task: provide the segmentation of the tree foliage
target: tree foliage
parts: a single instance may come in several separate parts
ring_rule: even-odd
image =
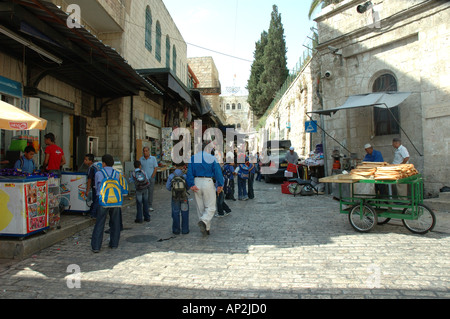
[[[281,14],[278,13],[278,7],[273,4],[273,10],[271,14],[271,19],[268,32],[263,32],[260,39],[256,44],[254,55],[255,60],[252,65],[250,78],[248,82],[249,97],[248,101],[254,113],[258,116],[262,116],[270,105],[276,93],[281,87],[289,74],[286,64],[287,60],[286,55],[287,51],[283,25],[281,19]]]
[[[262,93],[259,86],[259,82],[262,74],[264,70],[264,64],[263,60],[264,56],[264,50],[267,44],[268,39],[268,35],[266,31],[263,31],[260,40],[257,41],[255,45],[254,61],[251,67],[251,71],[250,76],[247,87],[248,91],[249,91],[248,102],[254,111],[257,109],[253,106],[257,105],[258,98]]]

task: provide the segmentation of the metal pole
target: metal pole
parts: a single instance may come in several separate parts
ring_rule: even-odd
[[[326,155],[327,148],[325,131],[326,130],[322,129],[322,143],[324,155],[324,174],[326,178],[328,175],[328,162],[327,164],[328,159]],[[325,193],[330,195],[328,183],[325,183]],[[322,114],[320,115],[321,127],[324,127],[324,117]]]

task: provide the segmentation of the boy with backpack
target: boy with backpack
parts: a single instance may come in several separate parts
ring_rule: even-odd
[[[229,159],[227,156],[227,161],[225,162],[223,167],[224,185],[223,189],[225,197],[225,199],[229,199],[235,201],[237,200],[234,197],[234,174],[235,176],[234,164],[233,162],[228,160]]]
[[[14,166],[15,169],[20,169],[20,170],[29,174],[32,174],[36,168],[33,158],[36,152],[33,146],[27,146],[24,150],[24,154],[16,162]]]
[[[113,157],[107,154],[102,157],[102,164],[103,168],[95,174],[95,182],[99,205],[97,213],[97,217],[92,236],[91,243],[91,248],[94,253],[98,253],[100,250],[102,245],[104,228],[106,219],[108,213],[110,217],[109,225],[110,227],[110,238],[109,247],[113,249],[117,248],[119,243],[121,227],[121,208],[123,201],[123,195],[124,189],[121,183],[122,177],[120,173],[113,169],[114,161]]]
[[[177,164],[175,163],[174,165],[176,169],[173,173],[169,175],[166,185],[167,189],[172,192],[171,209],[172,207],[172,230],[173,234],[177,235],[181,233],[184,234],[189,234],[189,208],[186,178],[188,177],[183,173],[182,168],[184,167],[184,163]],[[181,223],[181,229],[179,228]],[[181,215],[181,221],[180,218],[180,213]]]
[[[149,207],[148,192],[148,188],[150,187],[150,183],[147,175],[141,168],[141,161],[135,161],[134,164],[135,170],[130,178],[130,181],[134,182],[136,191],[136,204],[137,212],[136,216],[135,223],[142,223],[143,216],[146,222],[150,221]]]
[[[247,191],[247,180],[249,179],[250,169],[249,165],[245,164],[239,164],[238,169],[237,176],[238,174],[238,200],[244,200],[244,201],[249,199]],[[247,157],[246,159],[246,163],[248,163]]]
[[[216,187],[216,194],[217,208],[217,212],[216,216],[219,217],[223,217],[228,216],[231,212],[231,210],[227,204],[226,205],[225,198],[224,189],[219,191],[218,187],[219,185],[217,181],[215,185]]]
[[[95,185],[95,174],[100,170],[94,162],[95,156],[92,154],[86,154],[84,158],[84,163],[87,167],[88,165],[86,192],[89,198],[90,193],[92,198],[92,203],[90,207],[89,213],[91,218],[96,218],[97,214],[98,200],[98,198]],[[89,192],[92,190],[92,193]]]

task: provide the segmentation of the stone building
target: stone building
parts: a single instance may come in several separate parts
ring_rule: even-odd
[[[247,103],[248,96],[229,95],[229,96],[220,96],[221,108],[225,115],[226,119],[226,124],[231,125],[235,127],[236,131],[246,133],[254,130],[254,117],[249,104]]]
[[[197,77],[199,82],[198,86],[196,88],[209,103],[212,109],[212,115],[213,123],[209,124],[218,126],[225,124],[225,117],[221,108],[220,97],[222,90],[219,78],[219,73],[212,57],[208,56],[209,57],[196,57],[188,58],[188,62],[189,66],[193,71]]]
[[[306,113],[313,110],[313,102],[317,103],[313,89],[313,84],[315,75],[312,60],[310,60],[297,75],[281,98],[267,114],[267,118],[265,121],[264,129],[267,133],[267,139],[290,140],[292,145],[300,156],[307,156],[312,148],[312,134],[305,132],[305,122],[310,121]],[[260,137],[261,144],[264,140]]]
[[[318,88],[323,98],[323,116],[326,131],[352,153],[356,153],[358,158],[365,156],[364,145],[370,143],[383,154],[385,161],[392,162],[393,156],[392,139],[399,136],[411,155],[411,161],[424,176],[426,194],[437,194],[443,185],[448,185],[450,173],[450,169],[447,163],[450,141],[450,66],[448,62],[450,49],[450,1],[397,0],[372,2],[357,0],[347,0],[325,7],[316,19],[319,36],[318,54],[322,77]],[[408,92],[400,99],[392,103],[392,108],[374,107],[375,102],[365,103],[359,100],[360,107],[347,110],[341,110],[329,116],[325,115],[329,110],[340,107],[350,98],[360,98],[362,94],[369,98],[381,92],[390,92],[389,98],[398,97],[400,92]],[[336,147],[345,153],[341,146],[327,138],[327,158],[331,163],[330,152]]]
[[[77,169],[81,163],[86,152],[94,152],[97,156],[108,152],[123,162],[132,160],[141,150],[143,145],[151,146],[153,154],[160,155],[161,129],[168,126],[186,126],[198,110],[194,107],[190,91],[195,75],[188,70],[187,46],[162,0],[122,0],[118,1],[96,0],[74,0],[34,1],[32,6],[29,1],[1,1],[0,30],[0,90],[1,98],[48,120],[47,132],[51,131],[56,134],[58,144],[63,147],[67,161],[66,168]],[[1,136],[0,146],[4,157],[10,140],[15,133],[5,132]],[[39,134],[43,145],[43,132],[30,132],[31,136]]]

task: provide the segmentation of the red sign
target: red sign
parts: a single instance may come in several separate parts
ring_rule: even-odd
[[[28,128],[28,123],[24,122],[9,122],[10,128],[17,130],[27,130]]]

